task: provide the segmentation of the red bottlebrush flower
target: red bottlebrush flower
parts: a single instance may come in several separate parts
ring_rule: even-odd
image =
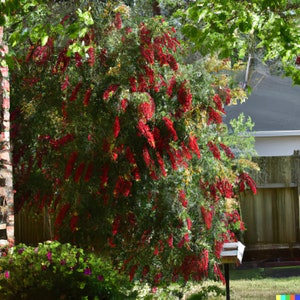
[[[184,81],[181,85],[179,89],[177,94],[178,100],[182,106],[183,110],[183,112],[186,112],[190,110],[192,103],[192,94],[191,94],[189,89],[187,89],[185,85],[186,85],[186,81]]]
[[[177,246],[178,248],[182,248],[184,244],[189,242],[189,235],[187,232],[180,241]]]
[[[147,81],[144,75],[140,74],[138,78],[138,92],[146,92],[149,88],[148,82]]]
[[[81,163],[80,163],[76,171],[74,179],[75,182],[78,183],[85,167],[85,163],[83,162]]]
[[[225,112],[223,108],[223,105],[222,100],[219,94],[217,94],[213,96],[213,100],[218,110],[222,112],[222,113],[226,113]]]
[[[142,23],[140,29],[140,38],[141,44],[144,44],[149,45],[151,42],[151,32],[146,26],[144,23]]]
[[[173,245],[173,236],[171,233],[167,240],[167,244],[168,244],[170,248],[171,248],[175,247]]]
[[[121,221],[121,220],[120,216],[116,216],[113,222],[112,227],[112,234],[115,235],[118,233]]]
[[[132,32],[132,28],[130,27],[126,27],[125,29],[125,33],[128,34]]]
[[[88,166],[85,174],[84,181],[87,182],[89,181],[92,175],[93,169],[93,164],[91,161]]]
[[[67,54],[68,49],[66,48],[64,48],[59,54],[56,64],[52,71],[55,73],[59,72],[64,73],[69,64],[70,60],[70,58]]]
[[[154,107],[155,107],[153,99],[149,96],[150,98],[150,103],[148,102],[144,102],[138,105],[138,111],[140,115],[141,119],[145,119],[145,121],[147,121],[151,119],[153,117],[154,113]]]
[[[191,150],[192,151],[196,154],[199,159],[201,158],[201,156],[197,141],[197,138],[191,135],[190,137],[189,135],[189,147]]]
[[[152,45],[141,45],[140,50],[141,54],[150,65],[153,65],[155,61],[154,56],[154,51],[152,47],[150,46]]]
[[[131,92],[137,92],[137,88],[136,84],[137,82],[135,77],[130,77],[129,80],[131,88]]]
[[[70,97],[70,102],[71,102],[75,101],[77,96],[78,92],[82,85],[82,82],[79,82],[75,87],[73,91],[72,92],[71,96]]]
[[[90,47],[87,51],[89,57],[88,60],[88,64],[92,67],[94,65],[95,61],[95,49],[92,47]]]
[[[108,243],[111,248],[115,248],[116,246],[116,244],[114,244],[113,239],[111,236],[109,239],[108,237]]]
[[[66,135],[62,137],[59,139],[54,139],[56,140],[51,139],[50,142],[50,144],[52,147],[57,149],[66,144],[74,140],[74,135],[72,134],[66,134]]]
[[[103,96],[103,100],[107,101],[107,100],[113,96],[113,95],[117,90],[119,86],[119,84],[113,84],[109,86],[108,89],[104,92]]]
[[[219,144],[222,149],[223,149],[225,153],[228,158],[233,159],[235,157],[230,148],[231,147],[229,147],[222,143]]]
[[[167,91],[166,92],[169,97],[172,97],[173,93],[173,90],[176,85],[176,78],[173,76],[170,80],[167,87]]]
[[[53,49],[49,48],[48,43],[44,46],[37,46],[32,55],[32,59],[34,60],[37,65],[42,65],[46,63],[52,50]],[[52,46],[53,48],[53,44],[52,40],[48,40],[52,42]]]
[[[133,265],[133,267],[132,265],[129,272],[130,280],[131,282],[134,278],[136,271],[138,267],[137,265]]]
[[[152,85],[153,85],[155,81],[155,75],[153,69],[149,68],[151,67],[145,66],[144,67],[148,80],[151,86]]]
[[[74,56],[75,61],[76,61],[75,65],[77,66],[75,67],[81,67],[83,63],[82,62],[82,57],[77,51]]]
[[[164,117],[162,118],[169,132],[173,138],[174,141],[177,141],[178,139],[178,137],[175,128],[174,130],[174,125],[172,121],[167,117]]]
[[[209,230],[210,229],[212,224],[212,220],[213,212],[209,209],[204,209],[206,208],[202,206],[201,209],[202,216],[207,229]]]
[[[74,165],[76,161],[78,156],[78,152],[74,151],[75,152],[72,152],[66,165],[65,173],[64,178],[64,179],[68,179],[71,175],[74,167]]]
[[[250,175],[244,172],[245,173],[241,173],[239,176],[240,183],[239,184],[240,191],[243,191],[245,188],[245,183],[249,186],[253,193],[254,194],[256,194],[257,190],[256,188],[256,184],[254,180],[252,179]]]
[[[227,198],[231,198],[233,195],[233,187],[231,183],[226,179],[224,179],[217,182],[217,187],[220,192],[222,195],[223,196]]]
[[[143,153],[143,158],[147,167],[148,167],[153,164],[153,162],[150,156],[150,154],[146,145],[144,145],[142,153]]]
[[[161,156],[159,152],[156,152],[157,161],[159,165],[163,176],[165,177],[167,174],[164,166],[164,162],[162,157]]]
[[[113,128],[114,133],[114,137],[117,138],[119,134],[120,130],[120,123],[119,118],[120,117],[116,116]]]
[[[176,153],[170,149],[167,149],[167,153],[169,157],[172,167],[173,170],[177,170],[178,168],[176,158]]]
[[[172,70],[177,71],[178,69],[178,65],[176,60],[173,55],[169,54],[167,54],[166,58],[168,63],[170,66]]]
[[[220,259],[220,255],[223,247],[224,242],[223,240],[219,241],[221,240],[217,240],[216,242],[215,240],[215,245],[214,249],[215,248],[214,252],[217,259]]]
[[[128,99],[125,99],[125,98],[121,100],[121,109],[124,113],[125,112],[128,105]]]
[[[114,19],[114,24],[116,28],[117,29],[121,29],[122,27],[122,22],[121,15],[118,11],[118,13],[116,13],[116,15]]]
[[[189,230],[192,228],[192,222],[190,218],[188,218],[186,219],[188,231]]]
[[[181,202],[182,206],[186,208],[188,204],[188,202],[186,198],[186,194],[185,194],[184,190],[180,190],[179,193],[179,201]]]
[[[135,181],[140,181],[141,180],[140,173],[138,167],[134,167],[132,170],[132,173]]]
[[[126,157],[129,162],[129,163],[134,164],[136,164],[136,161],[133,153],[129,147],[126,147],[126,151],[125,153]]]
[[[220,200],[219,199],[219,195],[218,197],[217,192],[216,185],[214,184],[210,184],[209,187],[210,194],[212,198],[216,201]]]
[[[210,107],[208,110],[209,117],[207,123],[207,125],[210,125],[211,123],[220,124],[222,123],[222,117],[220,113],[216,111],[212,108]]]
[[[219,265],[216,263],[214,265],[214,273],[218,279],[219,278],[222,282],[224,284],[226,284],[226,282],[225,278],[220,269]]]
[[[63,118],[66,119],[67,119],[68,114],[67,113],[67,105],[66,101],[63,100],[62,103],[62,108],[61,106],[62,114]]]
[[[192,156],[189,150],[184,143],[183,141],[181,144],[182,153],[185,158],[189,160],[192,159]],[[200,150],[199,153],[200,155]]]
[[[157,273],[154,277],[154,282],[155,284],[159,284],[160,281],[163,275],[161,272],[159,273]],[[155,290],[154,294],[156,292]]]
[[[158,245],[156,245],[154,250],[153,255],[155,255],[155,256],[159,254],[159,252]]]
[[[69,80],[69,76],[67,74],[66,77],[62,85],[61,84],[61,89],[63,92],[66,88],[67,90],[67,88],[70,84]]]
[[[214,157],[219,160],[220,160],[221,156],[220,158],[220,152],[218,147],[211,141],[209,141],[207,145],[208,146],[210,151],[212,152]]]
[[[79,217],[77,213],[74,213],[71,218],[70,223],[70,228],[72,232],[74,232],[78,230],[77,224],[78,224]]]
[[[155,142],[154,137],[151,131],[150,130],[149,126],[146,124],[141,120],[140,120],[137,125],[137,127],[140,132],[147,140],[149,144],[152,148],[155,148]]]
[[[297,56],[296,59],[295,63],[296,65],[300,65],[300,56]]]
[[[69,210],[71,205],[68,203],[66,204],[64,204],[61,208],[57,216],[55,221],[55,225],[59,226],[63,224],[62,223],[66,215]]]
[[[228,105],[230,104],[231,100],[231,91],[228,87],[226,90],[226,95],[225,104]]]
[[[143,269],[142,273],[143,277],[147,276],[150,270],[149,266],[147,265],[143,267]]]
[[[83,99],[83,104],[84,106],[88,106],[90,99],[92,91],[92,89],[90,88],[88,88],[85,93],[84,100]]]
[[[60,22],[61,25],[64,25],[65,21],[69,19],[70,17],[70,15],[65,15],[67,16],[64,16],[62,20]]]
[[[130,194],[131,189],[132,185],[132,182],[125,179],[121,176],[119,176],[117,181],[116,184],[114,192],[114,196],[117,197],[121,195],[121,196],[128,197]]]

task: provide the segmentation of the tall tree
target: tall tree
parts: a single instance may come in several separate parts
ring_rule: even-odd
[[[10,39],[14,52],[11,74],[13,112],[14,174],[17,207],[31,208],[37,211],[47,206],[53,216],[56,238],[94,248],[113,258],[116,264],[129,273],[130,277],[150,280],[154,285],[182,278],[200,280],[210,275],[222,278],[218,263],[222,242],[236,239],[234,228],[244,229],[235,207],[238,193],[249,187],[255,192],[255,184],[247,172],[252,166],[247,160],[235,157],[230,148],[226,127],[222,122],[223,108],[244,94],[240,89],[231,89],[225,76],[218,76],[216,70],[228,69],[227,61],[210,60],[189,64],[185,63],[185,50],[178,40],[174,29],[159,17],[136,23],[128,6],[101,2],[79,7],[66,4],[45,4],[30,8],[22,23],[12,25],[14,31]],[[20,25],[24,31],[16,30]]]

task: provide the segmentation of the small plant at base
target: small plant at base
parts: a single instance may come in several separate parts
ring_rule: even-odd
[[[13,248],[12,252],[1,258],[0,265],[0,283],[1,299],[42,299],[83,299],[126,299],[129,295],[130,288],[127,280],[123,277],[119,275],[117,271],[113,270],[110,263],[98,257],[93,253],[89,253],[80,248],[67,244],[62,244],[56,241],[49,241],[44,243],[40,243],[37,247],[28,246],[20,244]]]

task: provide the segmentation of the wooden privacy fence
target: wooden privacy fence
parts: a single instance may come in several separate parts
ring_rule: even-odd
[[[283,249],[283,248],[292,249],[300,248],[299,214],[300,188],[300,157],[298,152],[292,156],[276,157],[260,157],[255,159],[261,170],[253,176],[257,184],[257,195],[246,193],[242,196],[241,203],[241,207],[242,217],[246,225],[247,230],[244,237],[244,242],[248,250]]]

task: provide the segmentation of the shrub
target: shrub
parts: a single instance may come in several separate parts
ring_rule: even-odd
[[[40,243],[37,247],[28,246],[24,244],[19,244],[4,256],[0,260],[0,287],[1,299],[99,299],[118,299],[135,298],[130,293],[129,281],[112,268],[110,262],[96,256],[94,253],[86,252],[82,249],[67,243],[63,244],[56,241],[49,241],[44,243]]]

